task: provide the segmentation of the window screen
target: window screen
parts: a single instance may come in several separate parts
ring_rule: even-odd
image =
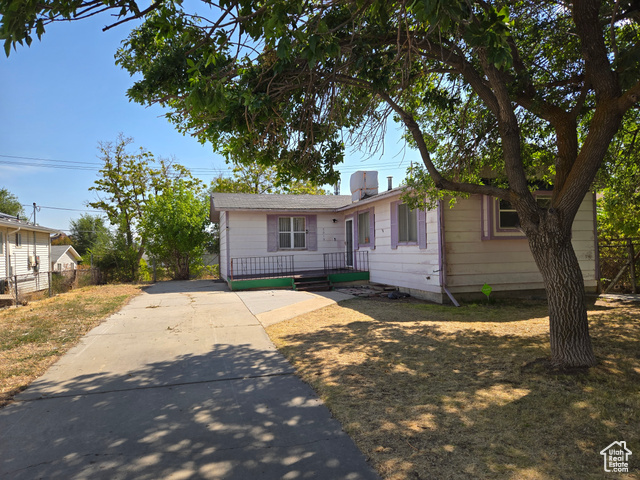
[[[369,212],[365,212],[358,215],[358,243],[361,245],[370,243],[370,225]]]
[[[400,204],[398,207],[398,242],[417,242],[417,216],[415,210],[410,210],[407,204]]]
[[[518,228],[520,224],[518,215],[516,211],[513,207],[510,202],[503,200],[499,200],[499,228]]]
[[[279,248],[283,249],[298,248],[306,248],[306,221],[305,217],[280,217],[278,220],[279,244]]]

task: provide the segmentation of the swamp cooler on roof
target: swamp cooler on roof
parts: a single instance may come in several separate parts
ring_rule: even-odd
[[[378,171],[357,171],[350,176],[350,188],[353,202],[367,198],[378,194]]]

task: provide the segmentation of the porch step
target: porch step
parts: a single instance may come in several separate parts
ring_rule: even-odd
[[[328,291],[332,290],[332,286],[327,276],[323,276],[321,277],[303,277],[294,279],[295,289],[298,291]]]

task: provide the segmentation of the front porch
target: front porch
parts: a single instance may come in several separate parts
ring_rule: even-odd
[[[239,257],[230,259],[228,283],[231,290],[241,290],[263,288],[291,288],[295,290],[331,290],[334,283],[339,283],[369,280],[369,268],[368,251],[345,252],[318,254],[322,256],[322,267],[319,266],[318,258],[314,259],[315,255],[284,255],[257,257]]]

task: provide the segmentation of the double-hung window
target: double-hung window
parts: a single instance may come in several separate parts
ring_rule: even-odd
[[[416,246],[420,249],[427,249],[427,232],[426,211],[422,209],[412,209],[401,201],[391,202],[391,248],[395,250],[399,246]]]
[[[369,211],[358,214],[358,244],[361,245],[370,244],[370,216]]]
[[[519,218],[516,210],[511,203],[505,200],[499,200],[498,209],[498,225],[500,229],[517,229],[520,225]],[[536,195],[535,198],[538,206],[544,209],[550,208],[551,198],[549,195]]]
[[[22,245],[22,234],[18,232],[14,234],[15,238],[15,246],[17,247],[21,247]]]
[[[278,217],[279,249],[302,249],[306,248],[306,221],[305,217]]]
[[[498,207],[499,211],[498,218],[498,225],[500,229],[515,229],[519,227],[519,218],[516,210],[511,204],[511,203],[505,200],[499,200],[499,204]]]
[[[417,231],[417,214],[416,210],[411,210],[407,204],[398,204],[398,241],[401,243],[417,243],[418,234]]]
[[[520,228],[520,222],[518,214],[514,206],[508,201],[500,199],[488,197],[483,197],[482,202],[482,240],[499,239],[507,239],[526,238]],[[539,207],[546,209],[550,208],[551,198],[550,193],[544,192],[535,192],[534,197]]]

